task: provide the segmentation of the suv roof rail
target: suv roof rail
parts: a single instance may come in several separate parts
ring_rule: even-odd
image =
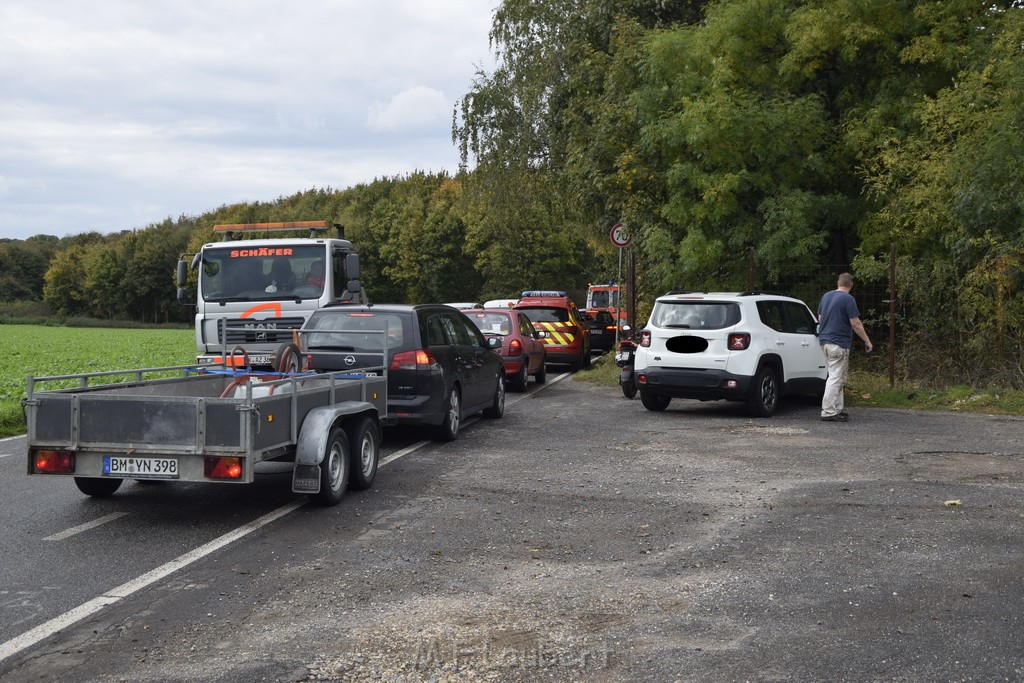
[[[792,295],[787,292],[776,291],[766,290],[752,290],[750,291],[745,291],[740,293],[739,296],[749,296],[766,295],[792,297]]]
[[[686,294],[709,293],[709,290],[684,290],[671,290],[665,293],[663,296],[678,295]]]

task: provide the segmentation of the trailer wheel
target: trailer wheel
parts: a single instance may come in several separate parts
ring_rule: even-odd
[[[320,491],[310,497],[312,504],[319,506],[332,506],[340,503],[346,490],[348,482],[350,469],[350,460],[347,435],[341,427],[333,427],[329,434],[324,457],[320,465],[320,476],[321,480]]]
[[[351,471],[349,479],[349,489],[360,491],[368,489],[372,486],[378,466],[379,459],[380,431],[375,421],[369,417],[365,416],[356,421],[350,435]]]
[[[84,494],[93,497],[108,497],[118,490],[122,483],[123,479],[117,478],[74,477],[75,483],[79,490]]]

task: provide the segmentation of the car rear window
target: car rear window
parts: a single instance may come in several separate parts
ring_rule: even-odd
[[[359,352],[383,350],[386,344],[389,349],[402,349],[408,343],[412,344],[411,325],[412,315],[392,312],[366,312],[360,311],[350,312],[334,310],[328,312],[320,312],[311,319],[308,329],[310,333],[305,341],[307,348]]]
[[[493,335],[506,335],[511,334],[513,323],[510,314],[494,313],[467,312],[467,316],[476,326],[482,333]]]
[[[556,307],[525,307],[515,309],[520,310],[533,322],[568,322],[570,319],[569,312],[566,308]]]
[[[650,324],[656,327],[679,329],[721,329],[738,324],[740,317],[740,312],[738,304],[730,302],[684,301],[657,301],[651,315]]]

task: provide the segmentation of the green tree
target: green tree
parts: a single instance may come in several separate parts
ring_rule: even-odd
[[[86,274],[83,262],[88,252],[88,246],[74,245],[59,252],[55,255],[45,276],[44,300],[53,312],[59,315],[90,315],[91,311],[85,287]]]

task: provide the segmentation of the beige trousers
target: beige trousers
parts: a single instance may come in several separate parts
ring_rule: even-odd
[[[850,349],[846,349],[834,344],[825,344],[821,346],[827,362],[828,375],[822,402],[821,417],[828,417],[833,416],[844,410],[844,388],[847,380],[848,372]]]

